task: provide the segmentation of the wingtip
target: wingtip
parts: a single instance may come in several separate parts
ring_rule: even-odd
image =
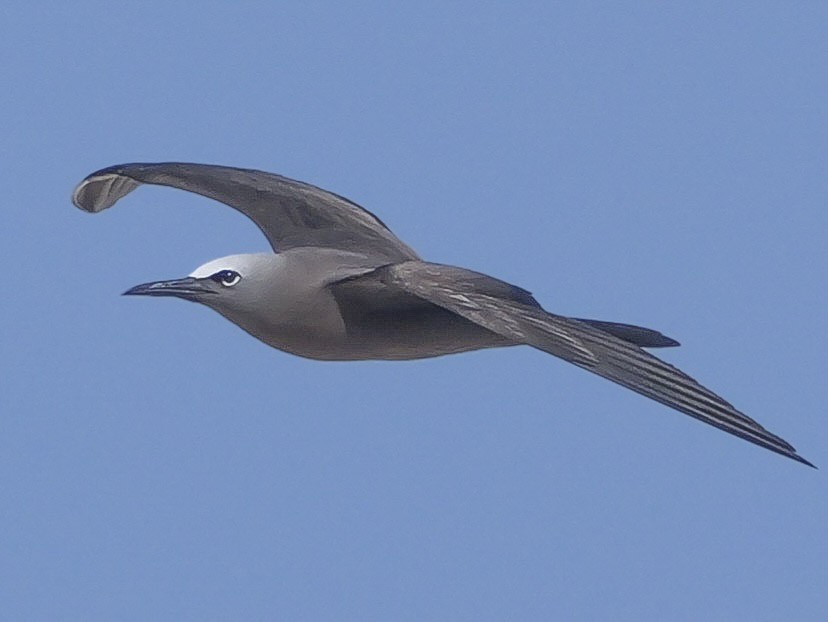
[[[120,199],[140,185],[140,183],[120,173],[116,167],[110,167],[90,174],[79,183],[72,193],[72,202],[77,208],[90,213],[97,213],[112,206]]]
[[[788,456],[795,460],[799,462],[816,470],[820,469],[815,465],[797,454],[793,454],[793,455]]]

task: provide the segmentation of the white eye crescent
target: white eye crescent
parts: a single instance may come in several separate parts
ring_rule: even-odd
[[[237,284],[242,278],[240,274],[232,270],[222,270],[210,276],[211,279],[220,284],[226,287],[231,287]]]

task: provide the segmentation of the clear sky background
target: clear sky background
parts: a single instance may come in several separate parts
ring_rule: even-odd
[[[0,231],[0,620],[824,620],[828,607],[828,339],[826,333],[828,258],[828,7],[821,2],[319,3],[40,3],[11,0],[0,7],[0,173],[4,224]],[[816,471],[746,443],[530,348],[511,348],[415,362],[318,363],[269,349],[208,309],[176,300],[125,298],[118,294],[139,282],[182,276],[210,258],[269,248],[255,226],[228,208],[180,191],[144,187],[104,214],[90,216],[71,207],[70,190],[87,174],[108,164],[165,159],[217,163],[271,170],[333,190],[368,207],[427,259],[474,268],[530,289],[551,312],[650,325],[683,342],[663,355],[784,438],[823,470]]]

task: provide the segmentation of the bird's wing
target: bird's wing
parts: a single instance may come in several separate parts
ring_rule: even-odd
[[[264,233],[274,250],[278,251],[301,246],[327,247],[373,255],[393,262],[417,259],[416,253],[402,242],[374,215],[347,199],[311,185],[267,172],[212,165],[181,163],[138,163],[112,166],[90,174],[73,191],[73,204],[87,212],[98,212],[110,207],[121,198],[142,184],[163,185],[190,191],[224,203],[249,217]]]
[[[511,340],[527,344],[552,354],[688,415],[763,447],[813,467],[791,445],[736,409],[732,405],[679,370],[635,345],[580,321],[552,314],[518,300],[496,296],[480,286],[480,275],[460,268],[421,262],[406,262],[377,269],[376,276],[387,285],[401,289],[455,313]]]

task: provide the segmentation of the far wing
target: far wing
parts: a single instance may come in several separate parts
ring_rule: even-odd
[[[268,172],[211,165],[183,163],[159,163],[155,164],[122,164],[103,169],[89,175],[78,185],[73,194],[73,204],[87,212],[98,212],[110,207],[121,198],[142,184],[154,184],[182,189],[214,199],[236,209],[254,221],[266,236],[275,251],[304,246],[329,247],[371,255],[390,261],[403,261],[417,258],[416,253],[396,237],[376,216],[345,198],[311,185]]]
[[[480,289],[480,274],[459,268],[421,262],[408,262],[378,269],[377,275],[383,282],[402,289],[453,312],[507,338],[527,344],[550,353],[659,402],[741,438],[808,465],[814,466],[797,454],[794,448],[687,375],[635,345],[574,319],[558,316],[516,300],[498,297]]]

